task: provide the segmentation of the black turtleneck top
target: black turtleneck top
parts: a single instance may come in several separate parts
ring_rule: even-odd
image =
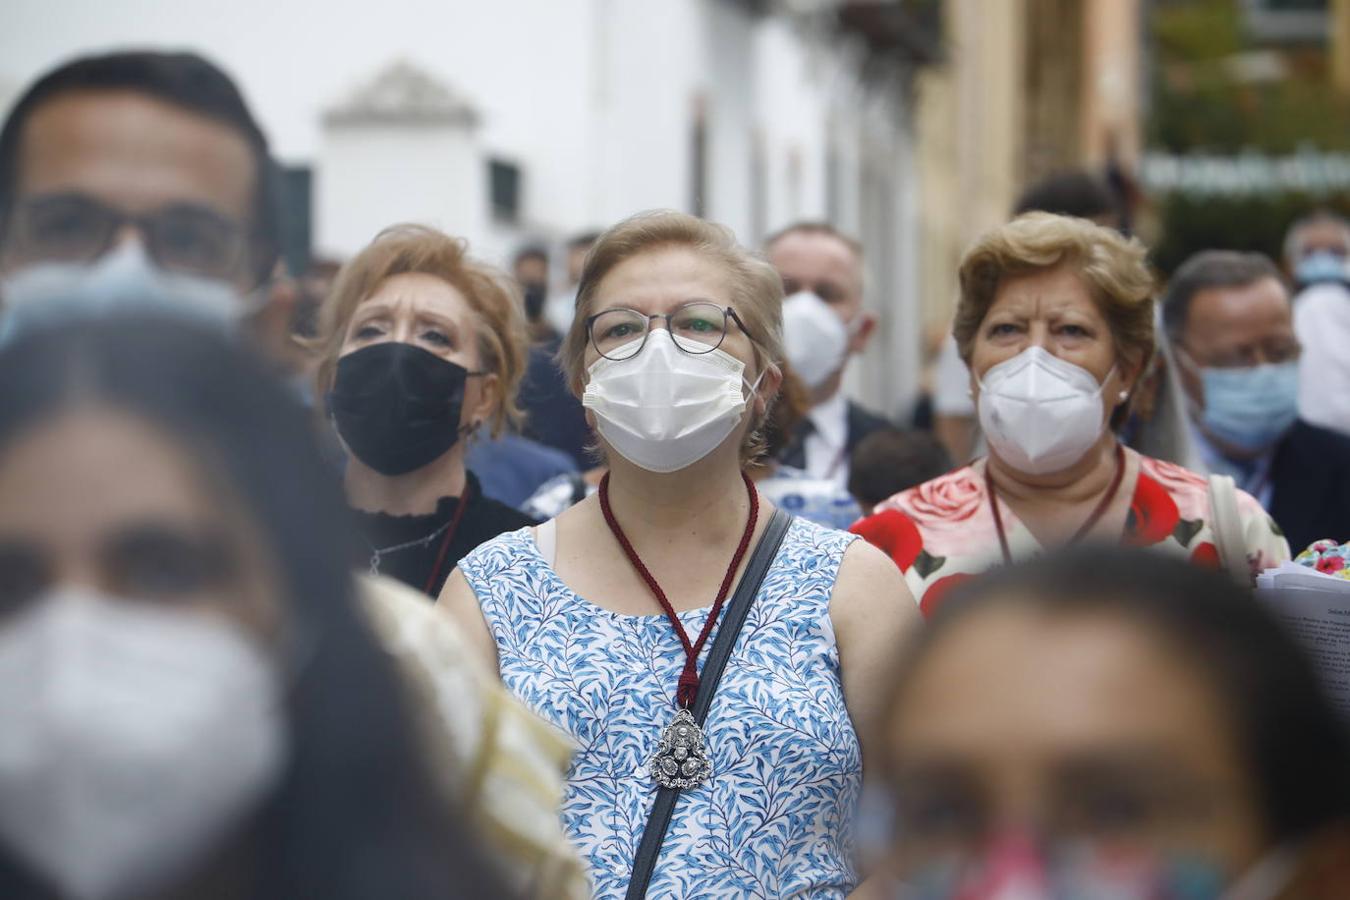
[[[395,578],[436,598],[449,575],[464,555],[497,535],[535,524],[534,520],[513,508],[483,495],[479,482],[472,473],[466,473],[468,481],[467,506],[457,527],[452,525],[459,501],[458,497],[442,497],[432,514],[402,516],[356,511],[357,525],[364,543],[357,561],[358,571],[369,571],[376,562],[378,574]],[[435,565],[448,537],[450,542],[439,565]]]

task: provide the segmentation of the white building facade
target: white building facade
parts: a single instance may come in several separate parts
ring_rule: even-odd
[[[0,83],[22,84],[71,54],[128,45],[190,47],[214,58],[240,81],[284,163],[312,173],[311,232],[316,253],[342,258],[362,247],[379,229],[397,221],[423,221],[467,238],[477,255],[502,264],[527,239],[554,243],[647,208],[675,208],[725,223],[750,247],[792,220],[826,220],[861,238],[867,257],[867,304],[881,314],[882,328],[848,384],[861,401],[888,415],[902,409],[917,393],[921,337],[918,289],[918,189],[906,68],[877,47],[875,30],[840,28],[842,7],[886,7],[885,3],[835,3],[828,0],[454,0],[385,0],[375,8],[354,11],[346,4],[234,0],[227,18],[208,0],[126,0],[114,14],[99,4],[19,0],[0,21]]]

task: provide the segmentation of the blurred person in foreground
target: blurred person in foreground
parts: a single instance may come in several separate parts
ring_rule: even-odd
[[[360,605],[341,551],[350,543],[340,494],[328,480],[305,418],[265,371],[214,334],[135,317],[113,323],[35,329],[0,352],[0,897],[115,900],[126,898],[432,898],[497,896],[503,888],[479,858],[464,824],[448,813],[426,749],[412,687]]]
[[[782,303],[786,359],[809,392],[809,409],[778,456],[782,462],[815,478],[833,480],[842,487],[846,484],[852,453],[861,439],[891,423],[849,399],[842,389],[846,367],[853,357],[864,352],[878,323],[877,315],[864,307],[863,245],[826,222],[795,222],[771,236],[765,243],[765,255],[782,276],[786,298]]]
[[[990,450],[985,458],[890,498],[852,529],[890,552],[928,615],[952,586],[980,572],[1086,538],[1154,548],[1205,565],[1254,573],[1289,559],[1289,547],[1257,500],[1238,490],[1231,493],[1234,516],[1216,521],[1206,479],[1173,464],[1142,455],[1120,443],[1116,432],[1128,415],[1131,392],[1155,351],[1154,284],[1143,245],[1111,229],[1077,218],[1031,212],[983,235],[962,258],[954,333],[968,367],[979,420]],[[1238,558],[1221,558],[1218,547],[1231,544]]]
[[[932,434],[923,431],[890,428],[872,433],[860,443],[855,453],[847,489],[854,498],[863,516],[870,516],[878,504],[903,491],[938,477],[952,468],[951,460],[944,447]]]
[[[563,346],[562,362],[590,414],[610,469],[596,494],[539,526],[502,535],[465,557],[436,607],[454,617],[511,690],[579,743],[562,808],[565,828],[587,861],[599,898],[624,896],[657,792],[680,789],[648,896],[844,898],[859,881],[851,854],[854,813],[880,700],[897,643],[919,618],[902,580],[883,555],[850,535],[797,519],[787,522],[758,492],[748,472],[761,450],[757,433],[780,387],[782,281],[772,268],[737,244],[729,229],[682,213],[659,211],[637,215],[607,230],[586,259],[575,320]],[[705,689],[702,651],[728,627],[722,611],[772,522],[781,529],[750,599],[754,602],[701,728],[691,712]]]
[[[349,454],[344,475],[346,493],[367,546],[358,556],[371,574],[388,574],[434,598],[461,557],[493,536],[533,524],[533,520],[487,495],[465,462],[467,440],[483,425],[495,435],[518,413],[514,400],[527,355],[523,315],[502,274],[468,256],[464,242],[424,226],[401,225],[388,228],[344,266],[319,313],[318,335],[313,345],[319,357],[318,387],[339,438]]]
[[[195,54],[131,51],[78,58],[44,74],[21,95],[0,130],[0,338],[49,317],[130,307],[167,309],[231,330],[250,330],[257,321],[280,248],[280,184],[266,139],[233,82],[221,70]]]
[[[1350,223],[1333,212],[1321,210],[1298,220],[1289,228],[1285,245],[1285,262],[1299,290],[1293,300],[1294,329],[1303,349],[1300,367],[1299,414],[1306,422],[1350,436],[1350,264]]]
[[[1275,264],[1261,254],[1211,250],[1192,255],[1174,274],[1163,298],[1163,319],[1180,381],[1188,401],[1192,438],[1208,470],[1230,475],[1269,512],[1293,548],[1304,548],[1319,538],[1350,539],[1350,438],[1300,420],[1298,410],[1300,344],[1294,330],[1289,296]]]
[[[1076,900],[1340,900],[1350,883],[1350,738],[1310,664],[1272,616],[1233,582],[1155,554],[1086,547],[989,574],[957,590],[908,649],[885,718],[885,763],[895,799],[893,885],[877,898],[1060,898]]]
[[[1124,206],[1108,181],[1090,172],[1079,170],[1068,170],[1051,175],[1029,186],[1014,203],[1012,217],[1031,212],[1043,212],[1085,219],[1121,231],[1126,220]],[[947,449],[953,460],[964,463],[979,451],[979,433],[974,404],[969,385],[969,371],[953,337],[949,335],[942,345],[934,365],[933,388],[934,432]]]

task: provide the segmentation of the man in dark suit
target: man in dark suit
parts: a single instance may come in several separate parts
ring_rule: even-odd
[[[1233,475],[1239,486],[1257,498],[1284,531],[1295,554],[1317,539],[1350,540],[1350,438],[1297,419],[1299,344],[1295,335],[1288,292],[1274,264],[1262,254],[1205,250],[1191,257],[1174,274],[1164,299],[1163,316],[1184,393],[1188,400],[1193,439],[1210,470]]]
[[[776,233],[766,242],[766,255],[782,276],[789,304],[803,315],[784,315],[789,366],[810,391],[810,409],[779,458],[787,465],[807,471],[812,477],[847,483],[850,456],[860,440],[878,429],[891,427],[891,423],[848,399],[840,390],[848,360],[865,349],[877,325],[877,316],[863,307],[862,247],[859,242],[823,222],[798,222]],[[833,344],[828,336],[832,331],[837,337]]]

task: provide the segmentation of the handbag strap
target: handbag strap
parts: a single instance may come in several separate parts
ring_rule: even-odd
[[[1244,534],[1237,502],[1235,481],[1230,475],[1210,474],[1208,481],[1208,495],[1213,536],[1222,568],[1241,584],[1251,585],[1251,571],[1247,560]]]
[[[723,621],[719,627],[700,675],[700,687],[691,711],[697,723],[703,725],[727,662],[755,597],[792,521],[792,516],[781,509],[776,509],[750,558],[743,576],[727,607]],[[625,896],[627,900],[640,900],[644,898],[680,793],[680,788],[658,788],[654,803],[636,852],[632,876]]]

